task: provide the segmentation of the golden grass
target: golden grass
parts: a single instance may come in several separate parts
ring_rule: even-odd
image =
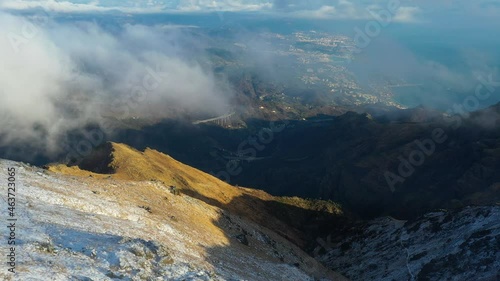
[[[232,186],[211,175],[184,164],[163,153],[148,148],[142,152],[123,144],[111,143],[111,160],[109,165],[115,173],[111,174],[98,174],[83,170],[76,166],[68,167],[64,165],[53,165],[49,167],[49,171],[75,176],[92,177],[97,179],[110,178],[117,180],[140,181],[153,181],[160,182],[167,186],[175,186],[183,193],[204,201],[210,204],[230,211],[238,215],[246,217],[286,237],[298,245],[303,244],[300,233],[275,217],[273,213],[275,209],[265,202],[274,202],[293,207],[296,211],[301,209],[306,210],[324,212],[332,214],[341,214],[342,212],[339,206],[333,203],[319,200],[309,200],[296,197],[276,197],[260,190]],[[152,193],[151,196],[159,196]]]
[[[275,197],[276,201],[303,209],[307,210],[323,212],[331,214],[339,215],[343,214],[341,207],[339,204],[332,201],[327,201],[315,199],[306,199],[298,197]]]

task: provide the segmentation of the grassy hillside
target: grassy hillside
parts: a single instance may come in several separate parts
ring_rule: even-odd
[[[307,241],[314,241],[313,236],[317,234],[311,231],[313,224],[330,220],[334,221],[343,217],[343,213],[340,205],[327,201],[302,199],[295,197],[276,197],[260,190],[232,186],[206,173],[184,164],[169,156],[148,148],[143,153],[124,144],[108,143],[97,149],[77,166],[69,167],[63,164],[53,165],[49,167],[51,171],[70,175],[99,178],[108,178],[120,180],[147,181],[159,182],[168,187],[172,186],[181,193],[201,200],[211,205],[225,209],[235,214],[249,219],[274,231],[301,247],[306,249],[309,245]]]

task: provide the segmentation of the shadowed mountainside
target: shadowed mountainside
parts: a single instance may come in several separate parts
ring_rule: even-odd
[[[201,200],[213,206],[219,207],[239,216],[244,217],[277,233],[305,250],[314,247],[314,238],[321,232],[329,231],[341,222],[347,219],[339,205],[329,201],[309,200],[293,197],[276,197],[259,190],[232,186],[210,175],[179,162],[169,156],[151,149],[146,149],[143,153],[125,145],[114,143],[106,143],[80,162],[78,166],[55,165],[49,166],[49,170],[65,174],[138,181],[157,181],[167,186],[173,186],[182,193]]]
[[[250,138],[257,138],[260,131],[271,126],[267,120],[247,120],[248,128],[232,130],[203,125],[197,126],[168,122],[136,130],[132,129],[120,132],[114,139],[140,149],[150,147],[168,153],[185,163],[216,175],[227,170],[228,164],[242,168],[240,173],[229,178],[231,183],[260,188],[274,195],[329,199],[340,203],[347,209],[365,218],[371,218],[387,214],[402,218],[414,217],[436,208],[454,208],[468,205],[493,203],[499,200],[500,166],[500,103],[489,108],[463,116],[448,116],[422,108],[384,112],[374,108],[366,109],[375,116],[350,112],[340,116],[320,116],[303,121],[288,120],[286,128],[273,136],[272,141],[266,144],[260,143],[262,149],[246,144],[245,149],[254,149],[256,156],[252,161],[251,154],[240,156],[238,147]],[[438,143],[434,141],[436,132],[444,142]],[[410,156],[415,157],[412,161],[420,164],[408,166]],[[425,156],[420,160],[414,155]]]
[[[403,221],[388,217],[380,218],[356,225],[343,235],[332,233],[329,240],[318,259],[333,270],[337,270],[353,281],[378,280],[407,280],[428,281],[451,280],[474,280],[489,281],[500,280],[500,205],[492,206],[468,207],[455,211],[442,210],[428,213],[413,220]]]

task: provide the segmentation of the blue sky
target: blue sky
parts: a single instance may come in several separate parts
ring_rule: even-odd
[[[67,0],[63,1],[49,0],[0,0],[0,7],[7,9],[28,9],[38,7],[42,7],[61,12],[85,12],[119,10],[126,13],[155,13],[170,12],[193,13],[233,11],[231,12],[246,11],[255,11],[273,15],[319,19],[370,19],[373,15],[369,12],[387,10],[391,4],[398,8],[394,13],[394,21],[415,23],[450,17],[466,17],[479,19],[500,18],[500,0],[370,0],[239,0],[140,0],[136,1],[128,0]]]

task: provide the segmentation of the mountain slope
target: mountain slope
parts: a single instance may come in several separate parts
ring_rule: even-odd
[[[93,174],[93,177],[78,175],[66,176],[15,162],[0,160],[0,170],[6,173],[7,167],[15,167],[17,171],[17,253],[17,280],[36,280],[42,276],[57,280],[224,280],[312,280],[317,277],[329,280],[345,280],[339,275],[327,270],[297,247],[275,233],[248,220],[189,196],[178,196],[170,192],[168,187],[157,181],[133,181]],[[14,280],[5,270],[0,273],[1,280]],[[6,252],[4,244],[1,251]]]
[[[498,189],[499,184],[500,154],[500,104],[470,114],[449,116],[423,107],[406,110],[391,110],[384,112],[377,108],[368,110],[374,114],[361,114],[350,112],[340,116],[319,116],[305,120],[289,120],[279,123],[280,131],[273,134],[270,140],[260,141],[262,133],[275,124],[265,120],[245,120],[248,128],[227,130],[207,125],[196,126],[188,124],[166,122],[137,129],[125,130],[117,134],[113,139],[140,149],[152,147],[196,168],[218,175],[232,183],[262,189],[274,195],[329,199],[342,204],[345,209],[367,219],[385,215],[408,219],[416,217],[436,208],[450,209],[475,204],[491,204],[500,200]],[[447,139],[441,143],[434,142],[435,149],[422,151],[422,144],[432,140],[435,131]],[[237,165],[241,172],[229,177],[222,175],[229,165]],[[416,158],[411,161],[420,165],[407,168],[410,156]],[[387,173],[398,180],[390,184],[387,179]],[[424,161],[417,158],[424,153]]]
[[[48,167],[52,171],[74,175],[92,176],[98,178],[108,178],[139,181],[158,181],[167,186],[174,186],[182,193],[201,200],[211,205],[219,207],[249,219],[274,231],[304,249],[310,237],[304,237],[303,227],[318,219],[336,219],[342,217],[342,211],[340,207],[332,202],[316,200],[311,201],[298,198],[276,197],[259,190],[232,186],[208,174],[184,164],[167,155],[148,148],[143,152],[138,151],[124,144],[108,143],[99,148],[77,166],[56,165]]]
[[[468,207],[456,212],[443,210],[428,213],[421,217],[410,221],[402,221],[387,217],[381,218],[355,226],[344,237],[333,234],[323,250],[325,251],[320,260],[333,269],[338,270],[353,281],[360,280],[414,280],[418,281],[465,280],[495,281],[500,279],[500,205],[495,206]]]

